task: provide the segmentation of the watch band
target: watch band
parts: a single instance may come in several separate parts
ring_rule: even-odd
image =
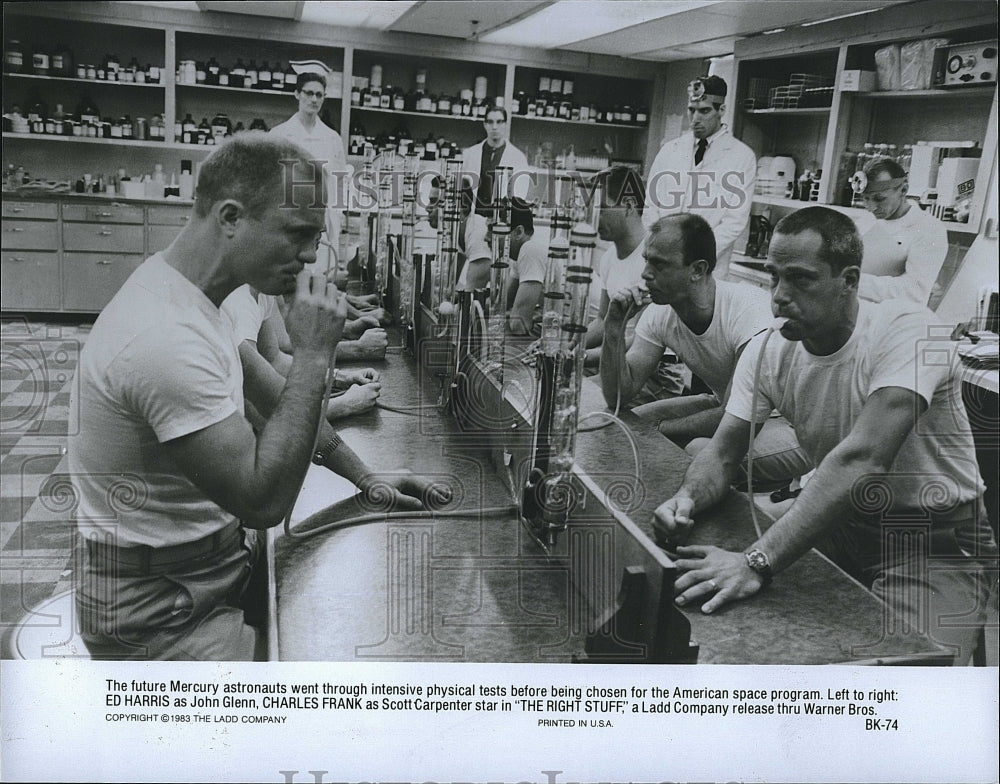
[[[312,456],[312,462],[317,465],[324,466],[327,462],[333,453],[343,442],[341,437],[335,433],[323,446],[315,451]]]
[[[767,555],[761,549],[753,549],[745,554],[748,567],[755,572],[762,578],[763,586],[769,585],[773,580],[773,572]]]

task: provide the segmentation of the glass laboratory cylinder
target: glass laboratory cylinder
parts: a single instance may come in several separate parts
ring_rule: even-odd
[[[541,349],[546,355],[553,356],[558,352],[561,339],[561,328],[565,307],[565,275],[569,252],[570,220],[565,213],[558,211],[551,217],[551,233],[549,247],[549,259],[544,287],[542,322]]]
[[[416,216],[416,180],[419,163],[415,153],[405,155],[402,196],[402,232],[399,258],[400,280],[400,313],[404,326],[412,324],[414,318],[415,282],[413,259]]]
[[[593,271],[593,255],[597,237],[597,227],[601,197],[601,190],[598,186],[587,200],[586,189],[580,187],[578,191],[577,204],[575,211],[577,220],[570,233],[570,250],[564,288],[567,298],[566,318],[563,325],[564,339],[581,344],[582,340],[579,336],[586,333],[589,294]]]

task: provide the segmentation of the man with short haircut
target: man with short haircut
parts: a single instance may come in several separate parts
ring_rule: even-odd
[[[509,130],[509,116],[505,108],[494,106],[488,110],[484,119],[485,140],[463,150],[462,157],[464,174],[474,183],[475,201],[475,212],[482,217],[491,217],[494,172],[499,167],[512,168],[512,196],[525,197],[528,191],[528,164],[525,154],[510,143],[507,137]]]
[[[257,630],[246,622],[241,600],[261,547],[254,531],[278,525],[294,503],[310,458],[365,488],[377,478],[324,422],[321,439],[315,442],[328,370],[345,322],[346,302],[321,271],[309,272],[325,222],[323,200],[309,184],[286,191],[286,173],[296,182],[311,183],[310,153],[279,137],[247,132],[225,141],[202,164],[191,218],[168,248],[147,258],[102,311],[81,353],[71,410],[69,469],[79,501],[75,518],[84,542],[82,567],[75,573],[77,605],[85,642],[93,654],[113,658],[248,660],[260,655]],[[244,380],[236,337],[218,307],[231,292],[245,283],[266,294],[295,294],[286,319],[295,350],[287,379],[274,389],[249,382],[246,398],[267,420],[258,435],[244,416]],[[393,480],[398,506],[417,509],[427,484],[412,476]]]
[[[927,304],[949,249],[946,227],[942,222],[907,199],[908,182],[907,173],[892,159],[878,159],[866,167],[860,193],[866,208],[876,219],[875,224],[863,235],[864,253],[859,291],[860,298],[877,302],[886,299],[905,298],[922,305]]]
[[[295,93],[299,109],[286,121],[272,128],[270,133],[289,140],[307,151],[323,170],[323,178],[326,189],[326,203],[330,206],[326,217],[327,239],[334,248],[339,246],[343,206],[339,198],[335,198],[346,175],[346,154],[341,136],[319,118],[326,95],[327,76],[315,70],[298,74]],[[320,269],[329,269],[333,262],[330,247],[322,245],[317,250],[317,261]]]
[[[598,316],[587,326],[586,345],[588,349],[588,363],[596,365],[600,358],[600,347],[604,336],[605,320],[611,300],[621,292],[640,284],[645,262],[643,258],[643,245],[647,233],[642,221],[646,194],[641,176],[634,168],[618,165],[602,171],[596,178],[601,185],[603,203],[599,212],[598,235],[602,241],[611,243],[596,264],[594,282],[600,289]],[[639,313],[635,311],[626,322],[626,345],[631,345]]]
[[[635,407],[634,414],[658,424],[659,432],[693,454],[713,435],[723,417],[734,371],[747,343],[773,321],[765,291],[742,283],[716,281],[712,274],[715,262],[715,244],[712,230],[701,216],[685,214],[662,218],[652,225],[644,250],[643,283],[617,292],[608,309],[600,368],[602,390],[609,408],[627,405],[653,375],[665,350],[671,351],[708,385],[712,393],[676,397]],[[784,418],[768,418],[755,444],[755,480],[786,482],[809,471],[812,467],[796,441],[794,433]],[[646,303],[646,295],[652,301],[640,317],[632,346],[626,349],[624,324],[631,314]]]
[[[983,509],[983,486],[956,374],[946,356],[950,342],[931,339],[938,319],[926,308],[904,300],[858,301],[862,243],[851,219],[826,207],[809,207],[785,217],[776,225],[769,250],[773,312],[785,321],[778,331],[754,338],[738,363],[726,412],[710,444],[695,457],[678,492],[656,509],[654,527],[667,544],[676,545],[691,531],[692,517],[721,499],[728,490],[728,479],[747,452],[752,431],[776,409],[787,418],[818,469],[792,507],[744,552],[728,552],[712,546],[677,546],[676,602],[703,602],[702,612],[712,612],[728,602],[752,596],[814,545],[895,609],[907,629],[929,629],[930,637],[948,646],[958,664],[967,662],[983,626],[991,592],[995,603],[997,549]]]
[[[516,197],[512,200],[509,250],[511,263],[508,272],[508,323],[511,334],[539,336],[536,324],[541,321],[537,317],[537,310],[541,306],[548,263],[548,244],[546,236],[535,233],[531,204]]]
[[[647,177],[647,193],[643,222],[648,227],[661,217],[682,212],[700,214],[711,226],[715,234],[717,250],[716,278],[725,279],[734,244],[748,225],[756,175],[756,157],[749,147],[733,137],[727,125],[722,122],[726,109],[727,84],[719,76],[706,76],[694,80],[689,84],[687,109],[690,122],[690,131],[663,145],[653,162]]]

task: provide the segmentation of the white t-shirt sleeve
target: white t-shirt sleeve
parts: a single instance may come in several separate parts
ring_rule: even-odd
[[[642,310],[635,328],[635,338],[659,347],[661,351],[668,349],[662,335],[666,332],[666,321],[667,317],[666,306],[660,306],[652,304]]]
[[[929,339],[929,327],[936,322],[930,311],[912,310],[908,304],[906,309],[901,309],[894,314],[889,315],[887,323],[876,327],[879,337],[871,353],[872,369],[867,394],[870,395],[881,388],[898,387],[915,392],[930,404],[936,389],[945,383],[953,370],[953,348],[950,342]]]
[[[760,423],[768,419],[773,408],[773,404],[768,394],[766,381],[768,377],[768,357],[765,355],[760,375],[760,388],[758,392],[756,412],[752,412],[755,373],[765,335],[761,334],[751,340],[740,357],[733,375],[730,396],[726,406],[726,412],[745,421]]]
[[[769,298],[762,289],[749,284],[735,283],[729,301],[729,312],[727,316],[728,325],[725,334],[732,343],[731,349],[737,350],[762,331],[772,322],[772,316]]]
[[[548,260],[547,249],[542,242],[529,241],[523,245],[516,264],[518,276],[518,280],[522,283],[532,281],[544,284]]]
[[[115,360],[115,375],[120,379],[122,399],[148,423],[161,443],[198,431],[222,421],[238,411],[237,405],[232,396],[232,380],[229,376],[229,360],[223,347],[218,345],[219,334],[208,334],[191,324],[182,323],[141,333]]]

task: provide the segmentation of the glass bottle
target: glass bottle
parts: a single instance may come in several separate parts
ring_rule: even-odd
[[[195,80],[196,84],[206,84],[207,72],[205,62],[197,61],[195,66],[196,72],[196,78]]]
[[[284,73],[284,82],[283,86],[285,91],[290,92],[294,92],[297,85],[298,75],[290,63]]]
[[[272,70],[272,75],[270,89],[277,91],[284,91],[285,85],[285,74],[281,68],[280,63],[276,63],[274,68]]]
[[[197,126],[190,113],[187,113],[182,123],[182,136],[181,141],[185,144],[197,144]]]
[[[359,107],[361,103],[361,89],[357,84],[353,84],[351,89],[350,102],[353,107]]]
[[[205,84],[216,86],[219,85],[219,80],[220,66],[215,57],[212,55],[206,65]]]
[[[17,39],[8,40],[4,50],[4,70],[9,73],[19,74],[25,72],[25,49],[21,42]]]
[[[209,138],[212,134],[211,127],[204,116],[202,120],[197,127],[197,143],[201,145],[207,144]]]
[[[387,84],[380,96],[379,108],[384,109],[389,109],[392,107],[393,99],[393,86]]]
[[[251,59],[249,65],[246,70],[246,77],[244,87],[248,89],[253,89],[257,87],[258,79],[258,70],[254,59]]]
[[[269,62],[265,60],[258,71],[256,84],[259,89],[270,89],[271,87],[272,74]]]
[[[227,87],[231,85],[230,72],[229,68],[225,66],[220,66],[218,76],[219,86]]]
[[[246,87],[247,69],[241,57],[238,57],[236,63],[229,72],[229,83],[231,87],[242,88]]]

